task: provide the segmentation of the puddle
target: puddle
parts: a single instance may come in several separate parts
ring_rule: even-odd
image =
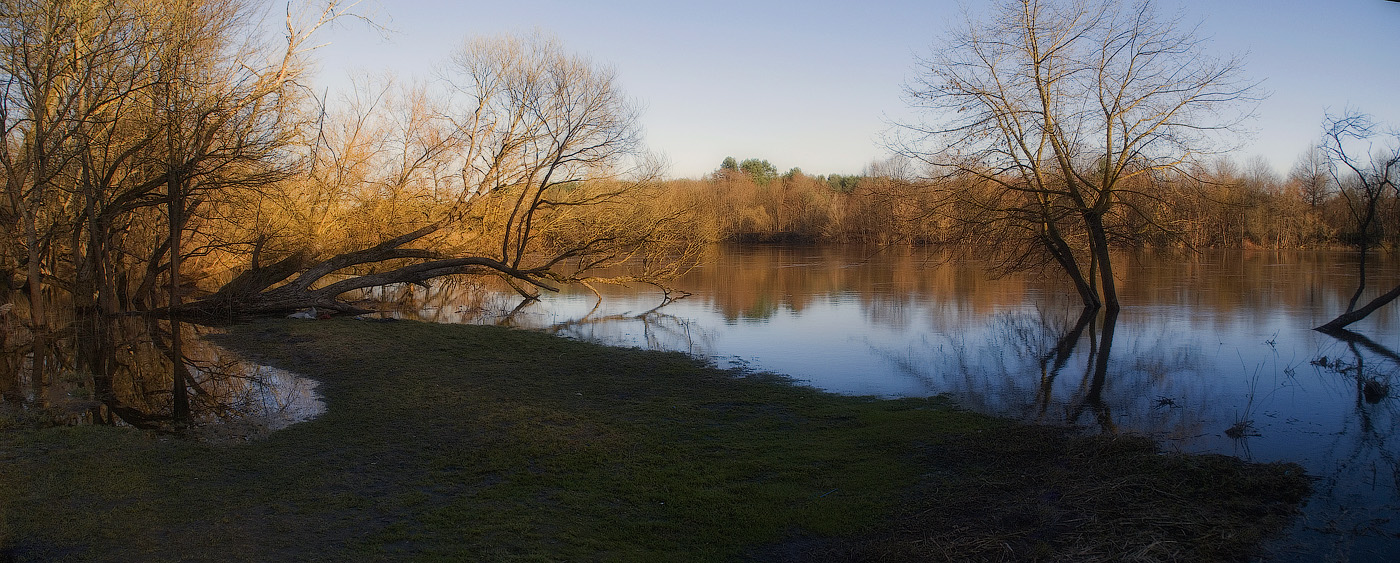
[[[324,412],[326,406],[316,392],[317,382],[299,374],[252,362],[203,338],[219,329],[186,325],[179,330],[190,416],[185,424],[173,424],[175,364],[171,362],[169,325],[159,321],[122,319],[113,322],[110,341],[96,342],[92,339],[61,338],[52,342],[18,342],[7,338],[8,347],[0,356],[0,427],[37,427],[92,424],[126,426],[220,442],[256,440],[294,424],[312,419]]]

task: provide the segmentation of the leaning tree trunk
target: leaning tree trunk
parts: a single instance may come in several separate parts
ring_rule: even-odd
[[[1072,251],[1066,243],[1056,235],[1042,235],[1042,240],[1052,256],[1070,278],[1081,298],[1086,309],[1097,310],[1102,304],[1097,293],[1090,282],[1081,271]]]
[[[1347,326],[1363,319],[1373,312],[1400,297],[1400,284],[1387,292],[1378,296],[1359,309],[1349,310],[1327,323],[1314,329],[1318,331],[1330,334],[1345,330]],[[1356,296],[1351,301],[1355,302]]]

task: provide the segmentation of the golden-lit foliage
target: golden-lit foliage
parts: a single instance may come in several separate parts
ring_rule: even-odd
[[[990,185],[953,178],[908,178],[918,174],[880,175],[881,163],[874,164],[846,188],[835,187],[831,178],[799,174],[782,176],[766,186],[759,186],[743,175],[721,169],[701,180],[673,180],[662,183],[659,195],[648,201],[654,205],[694,209],[693,235],[716,241],[968,245],[1009,248],[1017,239],[982,224],[983,207],[970,203],[997,197]],[[1284,179],[1258,158],[1243,166],[1223,156],[1191,170],[1190,174],[1136,176],[1122,195],[1125,207],[1105,218],[1113,249],[1153,248],[1166,249],[1241,248],[1303,249],[1341,247],[1348,220],[1346,201],[1329,181],[1309,190],[1296,173]],[[962,205],[948,205],[939,192],[961,191]],[[1400,230],[1385,230],[1384,244],[1400,244]],[[1390,225],[1400,218],[1392,201],[1385,208]],[[1066,229],[1067,235],[1083,237],[1082,232]]]
[[[999,247],[1007,271],[1051,263],[1034,243],[1048,224],[1073,257],[1089,264],[1100,248],[1309,247],[1347,242],[1351,185],[1337,180],[1326,154],[1309,153],[1285,180],[1260,163],[1238,166],[1222,160],[1189,167],[1180,150],[1152,153],[1166,160],[1094,169],[1089,153],[1069,155],[1067,173],[1010,161],[988,168],[1001,145],[963,144],[953,148],[980,153],[955,174],[929,154],[875,162],[860,176],[814,176],[795,169],[783,173],[763,159],[727,160],[705,179],[658,181],[664,167],[644,152],[635,104],[620,92],[612,69],[567,52],[557,41],[541,36],[474,38],[449,55],[434,81],[404,83],[388,78],[363,78],[350,90],[315,100],[303,85],[317,28],[353,14],[335,1],[289,12],[279,39],[260,30],[264,6],[241,0],[10,0],[0,14],[0,71],[4,74],[0,225],[0,285],[30,296],[23,310],[35,328],[52,315],[45,303],[70,303],[74,312],[156,310],[167,306],[268,312],[311,305],[336,306],[339,293],[390,283],[417,283],[453,274],[504,275],[525,295],[572,281],[605,282],[597,270],[622,263],[643,267],[618,280],[660,282],[685,271],[704,244],[716,241],[982,245]],[[1091,29],[1145,33],[1179,52],[1194,53],[1196,45],[1173,34],[1169,23],[1138,21],[1135,27],[1098,11]],[[1069,180],[1106,203],[1082,208],[1070,204]],[[1235,69],[1228,60],[1217,72],[1194,77],[1203,85],[1217,85]],[[1391,197],[1378,205],[1381,226],[1395,224],[1395,205]],[[1024,180],[1033,176],[1048,196],[1027,201]],[[1182,136],[1157,137],[1165,146],[1190,149]],[[1377,227],[1378,243],[1395,244],[1395,230]],[[1095,171],[1118,175],[1088,183]],[[1076,220],[1088,210],[1093,224]]]
[[[496,273],[542,289],[585,276],[596,267],[645,256],[655,267],[635,278],[659,278],[679,272],[696,241],[676,235],[686,209],[643,204],[660,167],[642,150],[633,103],[618,91],[612,70],[566,52],[557,42],[541,36],[484,38],[465,42],[435,82],[399,84],[391,80],[363,80],[338,103],[314,102],[299,81],[309,67],[309,39],[317,27],[352,14],[335,2],[287,14],[283,41],[263,40],[260,6],[235,0],[193,2],[30,0],[10,3],[0,15],[0,63],[9,79],[3,102],[5,196],[0,213],[7,220],[0,260],[4,285],[29,289],[32,326],[43,326],[49,299],[106,312],[174,307],[237,309],[267,291],[283,292],[252,310],[272,310],[334,302],[339,292],[387,283],[416,282],[456,273]]]
[[[111,311],[154,307],[160,287],[180,284],[179,267],[171,267],[171,246],[182,251],[177,255],[194,258],[243,242],[229,237],[218,207],[228,193],[261,187],[286,177],[303,99],[297,81],[308,68],[309,38],[318,27],[347,13],[335,1],[305,12],[288,9],[282,40],[266,41],[260,30],[260,5],[239,0],[176,2],[161,0],[92,1],[22,0],[6,2],[0,14],[0,70],[5,80],[0,158],[4,176],[7,245],[0,265],[6,285],[28,288],[32,325],[44,326],[47,299],[70,300],[77,309]]]

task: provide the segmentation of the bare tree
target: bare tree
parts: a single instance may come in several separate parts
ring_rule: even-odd
[[[351,14],[354,4],[326,0],[268,15],[263,4],[244,0],[0,0],[0,167],[4,173],[0,220],[5,246],[0,250],[5,286],[22,270],[27,287],[30,323],[36,333],[45,332],[51,304],[71,304],[80,319],[136,310],[169,312],[272,312],[315,305],[350,311],[337,297],[347,291],[384,284],[422,282],[443,275],[481,273],[504,276],[527,297],[570,281],[597,282],[600,267],[637,258],[648,270],[628,280],[654,280],[673,273],[696,243],[670,234],[684,212],[637,205],[661,168],[642,151],[634,106],[618,89],[611,70],[567,53],[552,39],[507,37],[470,42],[447,64],[441,83],[374,92],[344,115],[311,105],[301,79],[309,65],[315,30]],[[267,21],[283,22],[284,33],[275,39],[262,31]]]
[[[1313,146],[1299,156],[1289,174],[1289,179],[1296,184],[1297,194],[1310,208],[1315,210],[1321,206],[1336,189],[1334,183],[1328,155],[1320,146]]]
[[[186,236],[200,207],[228,187],[262,184],[275,178],[287,160],[281,153],[293,136],[300,92],[296,82],[307,67],[308,39],[317,28],[348,13],[337,0],[301,12],[288,5],[282,41],[264,42],[259,31],[264,6],[244,0],[16,0],[0,3],[0,124],[0,164],[5,172],[5,210],[25,270],[31,326],[38,341],[48,329],[51,304],[71,304],[81,327],[78,340],[85,371],[109,379],[116,365],[104,316],[132,308],[153,308],[159,300],[178,306],[183,290],[182,261],[190,254]],[[184,384],[189,378],[177,338],[168,354],[173,368],[174,418],[188,416]],[[179,334],[178,320],[171,317],[170,334]]]
[[[16,0],[0,4],[0,79],[3,89],[0,105],[0,164],[5,172],[6,226],[15,230],[11,237],[24,249],[20,259],[26,272],[32,329],[41,334],[47,329],[47,286],[52,278],[55,241],[70,226],[67,220],[68,202],[59,186],[60,176],[73,156],[72,144],[77,124],[83,122],[91,108],[83,103],[93,83],[99,79],[99,65],[113,56],[113,20],[103,11],[77,3]]]
[[[929,58],[921,61],[923,70],[906,89],[911,105],[926,112],[922,122],[901,124],[908,137],[896,142],[896,149],[929,165],[941,189],[941,211],[979,230],[992,242],[1039,249],[1038,255],[1057,264],[1070,278],[1087,307],[1119,307],[1110,253],[1113,242],[1112,222],[1139,212],[1132,199],[1153,199],[1151,179],[1181,170],[1202,154],[1217,150],[1248,114],[1240,103],[1254,98],[1254,84],[1240,81],[1241,61],[1209,57],[1193,29],[1158,15],[1150,1],[1128,3],[1117,0],[1000,0],[982,21],[972,18]]]
[[[344,232],[333,242],[285,246],[282,260],[249,268],[209,298],[188,305],[187,310],[262,313],[314,306],[346,311],[359,309],[336,298],[352,290],[398,283],[421,283],[439,276],[483,273],[505,277],[523,296],[534,297],[539,289],[554,290],[562,283],[601,281],[591,271],[644,254],[657,256],[686,248],[686,242],[667,239],[666,226],[678,216],[637,214],[626,199],[645,189],[659,169],[642,152],[635,109],[617,88],[612,71],[565,52],[556,41],[539,37],[506,37],[469,41],[444,69],[445,100],[432,100],[424,87],[393,94],[389,88],[361,95],[358,113],[334,119],[318,138],[315,172],[306,179],[314,193],[342,193],[333,209],[324,206],[307,215],[315,221],[368,226],[365,232]],[[665,273],[674,260],[651,260],[655,274]],[[628,280],[656,279],[643,274]]]
[[[1381,217],[1385,204],[1395,201],[1400,189],[1400,133],[1382,134],[1370,116],[1350,109],[1338,116],[1328,115],[1324,121],[1323,143],[1319,146],[1330,162],[1328,170],[1334,185],[1339,186],[1338,194],[1345,201],[1350,220],[1350,232],[1344,233],[1345,242],[1356,249],[1358,264],[1358,280],[1356,289],[1349,301],[1345,312],[1316,330],[1337,333],[1400,296],[1400,284],[1358,308],[1357,304],[1367,288],[1368,254],[1379,243],[1387,226]],[[1384,144],[1377,146],[1377,137]]]
[[[182,251],[178,235],[209,192],[235,179],[244,185],[267,181],[266,168],[277,165],[277,149],[287,144],[298,91],[296,82],[306,67],[309,36],[320,26],[347,13],[335,0],[301,14],[288,6],[284,41],[260,42],[262,6],[242,0],[211,0],[196,2],[138,1],[12,0],[0,9],[0,84],[3,88],[1,163],[5,172],[5,214],[11,237],[22,250],[34,327],[44,327],[47,291],[65,290],[80,313],[96,308],[108,314],[120,308],[113,300],[117,282],[145,272],[142,294],[149,308],[160,276],[172,273],[170,248]]]

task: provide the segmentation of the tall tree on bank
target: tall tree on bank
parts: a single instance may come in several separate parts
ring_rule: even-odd
[[[0,107],[0,165],[4,174],[5,207],[2,219],[12,246],[5,251],[18,250],[12,258],[23,265],[29,297],[31,327],[36,334],[47,332],[48,283],[52,278],[54,249],[67,224],[68,203],[60,177],[74,155],[73,143],[80,124],[88,120],[94,110],[90,96],[104,76],[102,64],[122,56],[118,28],[106,10],[76,2],[51,2],[17,0],[0,3]]]
[[[1315,211],[1325,203],[1336,188],[1334,184],[1335,177],[1330,168],[1330,160],[1328,156],[1320,146],[1313,146],[1300,155],[1297,159],[1289,174],[1289,180],[1295,184],[1298,196],[1310,209]]]
[[[1337,333],[1399,297],[1400,284],[1385,292],[1358,308],[1358,303],[1367,288],[1368,255],[1373,248],[1379,245],[1386,227],[1396,228],[1383,219],[1387,204],[1395,202],[1400,193],[1400,133],[1383,135],[1377,131],[1378,127],[1368,115],[1350,110],[1339,116],[1328,115],[1325,119],[1323,138],[1320,149],[1330,163],[1328,170],[1349,214],[1350,232],[1344,233],[1345,242],[1356,249],[1358,266],[1357,287],[1342,314],[1316,329],[1323,332]],[[1386,137],[1384,146],[1376,146],[1377,137]]]
[[[1219,150],[1248,114],[1255,84],[1242,81],[1240,60],[1211,58],[1192,28],[1159,15],[1150,1],[1129,3],[1118,0],[1000,0],[990,6],[984,20],[971,17],[926,59],[920,61],[922,69],[906,90],[909,103],[923,112],[922,120],[901,124],[905,137],[895,142],[895,150],[926,163],[939,193],[937,210],[984,240],[1017,250],[1008,262],[1021,267],[1053,261],[1070,279],[1087,307],[1119,307],[1111,258],[1111,221],[1129,213],[1151,224],[1151,218],[1137,211],[1133,202],[1152,198],[1151,180],[1186,169],[1198,156]]]

